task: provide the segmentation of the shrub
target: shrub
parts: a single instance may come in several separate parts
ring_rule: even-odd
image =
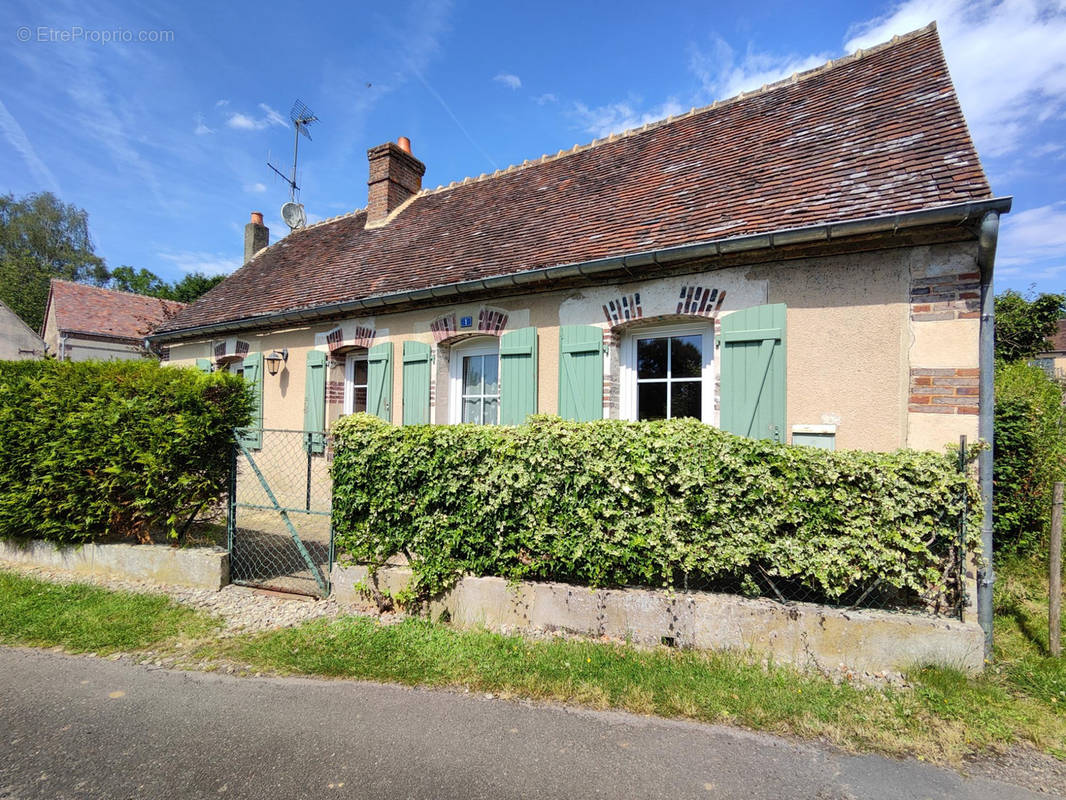
[[[103,536],[132,535],[143,541],[152,527],[158,525],[174,536],[177,525],[203,503],[220,495],[227,486],[229,445],[233,428],[249,422],[251,401],[242,379],[224,373],[206,374],[197,370],[162,367],[150,361],[68,363],[49,360],[33,362],[0,362],[0,536],[41,538],[64,542],[88,541]]]
[[[978,506],[974,482],[960,474],[952,457],[928,452],[836,452],[744,439],[694,421],[569,423],[553,417],[531,417],[525,426],[390,426],[373,417],[354,414],[334,426],[333,505],[337,544],[354,560],[378,566],[396,555],[408,556],[414,572],[411,595],[427,597],[446,589],[465,573],[561,581],[598,587],[631,585],[674,586],[686,575],[692,580],[731,579],[748,583],[763,570],[771,579],[797,585],[833,601],[877,582],[911,598],[945,586],[945,575],[955,556],[958,515],[964,493],[969,496],[971,544],[976,542]]]
[[[998,366],[995,381],[994,480],[993,519],[996,554],[1031,553],[1045,543],[1050,519],[1053,482],[1066,480],[1066,411],[1063,407],[1063,388],[1039,368],[1016,362]]]

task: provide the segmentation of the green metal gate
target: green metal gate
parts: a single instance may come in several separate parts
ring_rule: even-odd
[[[238,431],[231,461],[228,536],[231,582],[280,591],[324,597],[330,593],[329,578],[333,561],[333,533],[331,521],[331,487],[328,462],[331,451],[324,431],[265,430],[245,431]]]

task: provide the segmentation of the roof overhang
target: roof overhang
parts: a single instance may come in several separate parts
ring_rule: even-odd
[[[605,273],[650,266],[663,267],[680,262],[764,250],[769,251],[795,245],[835,241],[878,234],[892,234],[923,227],[977,223],[989,212],[1008,213],[1013,199],[1007,196],[880,216],[838,221],[755,234],[717,239],[660,249],[654,249],[589,261],[558,265],[480,279],[409,290],[313,307],[276,312],[152,334],[148,340],[158,343],[250,329],[268,328],[283,324],[306,323],[356,313],[377,313],[395,306],[433,302],[450,302],[468,295],[514,290],[571,278],[588,278]]]

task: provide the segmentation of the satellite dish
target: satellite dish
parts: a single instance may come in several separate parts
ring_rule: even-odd
[[[281,208],[281,215],[283,220],[291,230],[295,230],[304,227],[306,223],[305,211],[302,204],[290,201],[285,203]]]

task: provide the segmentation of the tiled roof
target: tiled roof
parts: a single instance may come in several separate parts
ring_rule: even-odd
[[[169,331],[566,264],[753,233],[918,210],[990,198],[990,190],[960,110],[934,25],[751,93],[648,126],[486,176],[417,194],[383,227],[365,230],[366,212],[361,210],[296,231],[253,258],[232,276],[159,329]]]
[[[1056,353],[1066,353],[1066,320],[1059,320],[1056,333],[1048,339],[1052,347],[1049,352]]]
[[[142,339],[168,318],[173,316],[187,306],[183,303],[53,279],[50,286],[50,302],[54,307],[57,330],[129,339]]]

